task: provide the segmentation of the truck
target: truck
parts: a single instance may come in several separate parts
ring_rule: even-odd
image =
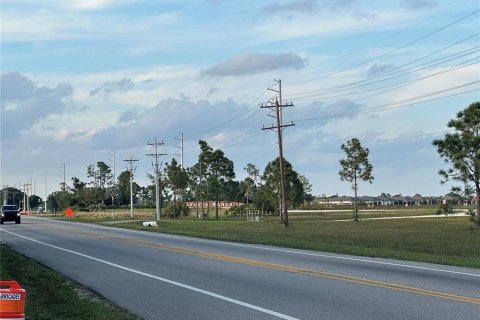
[[[19,208],[15,205],[2,205],[1,209],[0,224],[4,224],[5,221],[15,221],[16,225],[21,223],[21,216]]]

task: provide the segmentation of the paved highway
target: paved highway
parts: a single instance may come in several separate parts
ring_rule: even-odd
[[[310,251],[216,241],[85,224],[64,222],[24,216],[21,225],[5,224],[0,229],[1,241],[18,251],[71,278],[144,319],[340,319],[478,319],[480,312],[480,270],[394,260],[340,255]]]

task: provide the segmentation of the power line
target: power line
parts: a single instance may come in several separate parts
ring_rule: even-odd
[[[405,48],[411,45],[431,36],[439,32],[448,28],[457,23],[462,21],[479,12],[480,10],[476,10],[456,20],[423,36],[382,54],[372,58],[356,64],[331,73],[308,80],[303,81],[295,84],[290,85],[287,87],[292,87],[296,86],[321,79],[332,76],[357,67],[378,59]]]
[[[442,134],[443,134],[456,131],[454,130],[444,130],[446,131],[431,132],[423,134],[394,138],[386,139],[381,139],[366,141],[363,142],[367,143],[388,142],[396,141],[413,139],[423,137]],[[290,143],[286,142],[285,144],[292,145],[316,146],[320,146],[337,145],[342,142],[328,143]]]
[[[413,105],[442,99],[463,94],[473,92],[478,92],[479,88],[474,89],[452,94],[445,96],[437,98],[416,102],[411,102],[423,98],[439,94],[465,87],[480,83],[480,80],[458,86],[430,93],[423,95],[401,100],[362,109],[358,111],[341,113],[335,115],[329,116],[325,116],[313,118],[305,119],[298,119],[294,121],[298,122],[313,121],[321,119],[334,118],[339,118],[344,117],[350,115],[355,115],[375,112],[388,110],[392,109],[401,108]],[[404,104],[406,105],[394,106],[399,104]]]
[[[429,54],[394,68],[390,70],[365,79],[360,80],[341,85],[339,85],[327,88],[293,93],[284,96],[292,98],[298,96],[315,93],[324,94],[348,90],[354,88],[382,81],[388,80],[415,72],[446,62],[465,56],[464,55],[454,58],[452,58],[460,54],[468,55],[474,53],[470,51],[480,48],[480,46],[476,46],[456,53],[421,64],[417,66],[406,68],[405,67],[433,55],[450,48],[476,36],[478,36],[480,33],[476,33],[455,43]],[[407,71],[410,70],[412,71],[382,80],[372,81],[373,80],[385,77]],[[436,64],[432,64],[433,62],[437,62]],[[444,60],[448,58],[451,60]],[[364,84],[358,86],[358,84]],[[362,83],[368,82],[366,84]]]
[[[296,101],[303,101],[323,99],[337,98],[342,97],[363,93],[375,91],[382,89],[394,87],[394,88],[371,95],[360,98],[355,101],[362,100],[388,92],[393,91],[399,88],[404,87],[413,83],[417,82],[436,76],[440,75],[460,69],[472,66],[477,64],[479,62],[468,63],[473,61],[478,60],[480,56],[476,56],[476,57],[469,59],[449,68],[415,79],[391,84],[383,86],[365,90],[347,93],[340,94],[331,96],[325,96],[316,94],[297,98]],[[462,65],[466,63],[470,64]]]
[[[348,55],[353,53],[357,53],[362,50],[370,47],[374,45],[382,42],[386,40],[394,37],[404,32],[414,28],[419,25],[420,25],[437,17],[452,10],[457,7],[465,3],[471,1],[469,0],[464,0],[450,7],[443,11],[441,11],[425,19],[422,19],[421,21],[401,30],[374,41],[362,47],[357,48],[336,56],[337,59]]]
[[[202,135],[201,133],[200,136],[204,136],[206,133],[230,123],[243,117],[244,116],[251,114],[258,110],[249,109],[248,107],[252,106],[259,99],[265,94],[266,90],[265,88],[261,93],[256,96],[252,101],[246,104],[247,110],[243,111],[231,118],[219,124],[213,126],[202,131]],[[195,141],[193,140],[186,140],[189,141]]]

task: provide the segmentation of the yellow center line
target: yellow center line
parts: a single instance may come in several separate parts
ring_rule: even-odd
[[[163,244],[144,241],[136,239],[124,238],[117,236],[86,232],[73,232],[80,235],[86,235],[109,240],[119,241],[135,245],[162,250],[170,252],[183,254],[234,263],[276,270],[319,277],[359,284],[412,293],[431,296],[435,297],[480,305],[480,299],[424,289],[380,281],[339,274],[318,270],[308,269],[256,260],[201,251],[193,249],[179,247]]]

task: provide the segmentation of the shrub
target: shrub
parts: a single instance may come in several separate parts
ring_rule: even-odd
[[[176,204],[176,211],[173,202],[171,203],[166,207],[162,210],[165,214],[172,218],[175,218],[179,216],[188,216],[189,210],[189,209],[186,203],[179,200]]]
[[[444,214],[446,215],[453,212],[453,209],[451,205],[447,204],[442,204],[436,211],[436,213],[437,215]]]

